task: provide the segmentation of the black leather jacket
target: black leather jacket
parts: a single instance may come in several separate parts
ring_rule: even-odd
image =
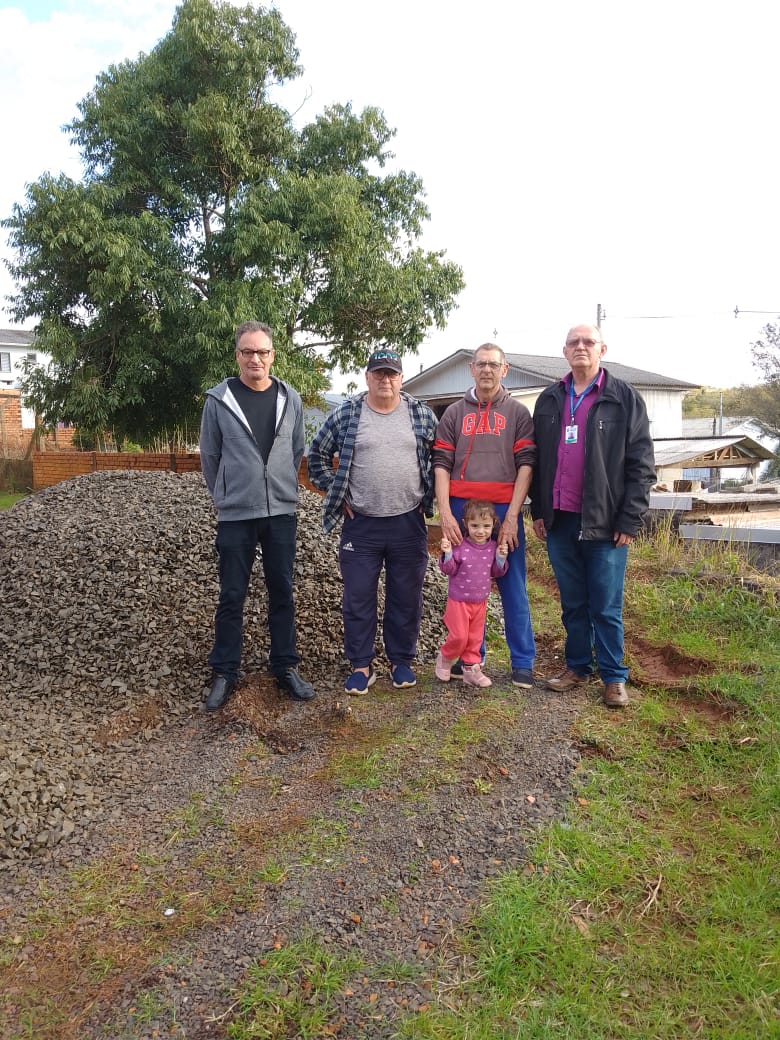
[[[615,531],[635,536],[642,528],[649,503],[649,491],[656,478],[653,446],[645,404],[637,392],[627,383],[614,377],[605,369],[604,385],[588,414],[586,430],[582,515],[582,538],[592,540],[612,540]],[[565,384],[561,381],[545,389],[537,400],[533,415],[537,450],[537,462],[530,490],[532,518],[543,519],[547,529],[553,526],[553,491],[561,433],[561,416],[567,400]]]

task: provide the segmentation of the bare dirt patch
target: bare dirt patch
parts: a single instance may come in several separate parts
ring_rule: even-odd
[[[627,655],[631,661],[632,679],[635,683],[660,686],[669,689],[684,688],[690,685],[690,680],[713,673],[715,669],[710,661],[687,655],[668,644],[661,646],[653,645],[635,634],[627,635]]]

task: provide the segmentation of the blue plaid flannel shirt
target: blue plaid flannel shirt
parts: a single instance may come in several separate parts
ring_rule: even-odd
[[[308,475],[312,484],[325,493],[323,508],[323,529],[329,533],[343,516],[343,506],[347,495],[351,465],[362,405],[366,396],[364,392],[346,401],[328,416],[312,442],[308,456]],[[423,480],[424,494],[422,505],[425,517],[433,516],[434,483],[432,465],[432,449],[438,420],[430,408],[402,391],[401,398],[408,404],[417,445],[417,458]],[[338,455],[338,467],[334,473],[332,460]]]

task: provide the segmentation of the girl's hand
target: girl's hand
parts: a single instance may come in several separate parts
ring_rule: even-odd
[[[451,551],[452,546],[450,540],[444,534],[441,538],[440,547],[442,553],[445,554]]]
[[[497,552],[499,556],[506,557],[509,555],[509,546],[507,541],[503,541],[498,545]]]

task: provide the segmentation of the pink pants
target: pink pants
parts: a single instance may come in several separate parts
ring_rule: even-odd
[[[481,661],[481,646],[484,633],[487,602],[464,602],[448,598],[443,619],[448,631],[448,636],[441,648],[441,656],[448,660],[461,659],[467,666]]]

